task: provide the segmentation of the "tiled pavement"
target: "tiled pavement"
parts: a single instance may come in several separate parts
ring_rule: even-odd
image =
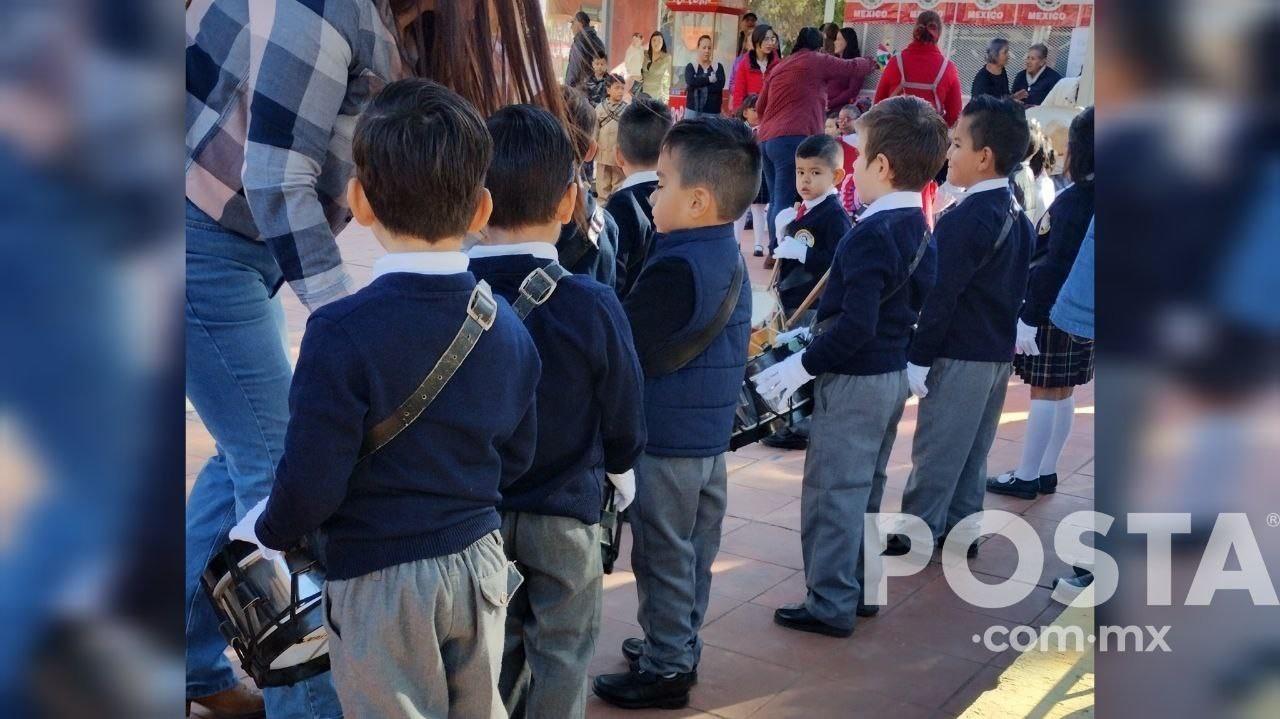
[[[948,588],[936,559],[917,575],[890,580],[890,601],[875,618],[860,620],[851,639],[833,639],[786,630],[772,624],[772,610],[781,604],[802,599],[805,593],[798,530],[803,454],[753,445],[730,455],[728,511],[713,581],[707,620],[702,633],[705,648],[689,710],[674,712],[622,712],[591,698],[587,716],[744,717],[892,716],[896,718],[957,716],[986,690],[994,688],[1000,675],[1018,656],[1013,650],[993,654],[971,639],[992,625],[1046,625],[1062,611],[1050,598],[1050,582],[1069,568],[1049,550],[1038,580],[1026,599],[1006,609],[980,609],[964,603]],[[1050,549],[1057,524],[1072,511],[1093,509],[1093,385],[1077,391],[1075,424],[1059,465],[1059,493],[1030,501],[987,495],[986,508],[1005,510],[1023,516]],[[629,570],[629,536],[616,571],[606,578],[603,617],[591,674],[623,670],[620,641],[638,634],[634,577]],[[1028,387],[1013,379],[989,465],[992,473],[1014,467],[1019,457],[1029,402]],[[904,414],[891,458],[883,511],[897,511],[908,473],[917,406],[913,397]],[[983,579],[996,583],[1010,576],[1017,558],[1012,545],[1003,536],[986,539],[971,567]],[[368,234],[353,226],[339,240],[353,277],[360,285],[368,282],[372,262],[381,252]],[[194,413],[187,413],[187,486],[213,449],[211,440]],[[307,315],[291,294],[285,291],[290,343],[295,355]],[[752,283],[762,287],[769,275],[748,255]]]

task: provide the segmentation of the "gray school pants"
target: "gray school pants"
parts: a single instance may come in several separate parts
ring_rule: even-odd
[[[588,525],[575,518],[512,512],[503,513],[503,536],[507,553],[525,578],[508,608],[499,690],[511,717],[584,717],[587,669],[595,648],[602,607],[602,563],[598,525]]]
[[[661,457],[644,453],[636,465],[637,497],[628,512],[633,534],[632,569],[635,574],[639,599],[638,619],[644,632],[644,653],[640,660],[641,669],[662,675],[691,671],[699,662],[702,643],[698,635],[707,607],[711,577],[711,567],[720,545],[722,521],[726,510],[727,472],[723,454],[705,458]]]
[[[987,475],[986,459],[996,435],[1011,368],[1009,362],[979,362],[937,358],[932,365],[927,380],[928,394],[920,401],[912,454],[913,467],[903,497],[902,512],[920,517],[929,525],[935,539],[941,537],[964,518],[982,509]]]
[[[807,590],[806,607],[814,617],[835,627],[848,628],[853,625],[864,578],[863,549],[864,513],[878,512],[886,480],[888,460],[910,388],[905,370],[869,376],[823,374],[816,379],[814,412],[810,426],[801,497],[802,552]]]
[[[520,575],[504,554],[501,537],[495,530],[458,553],[400,564],[347,580],[331,580],[325,584],[325,610],[333,678],[345,716],[351,719],[474,717],[478,719],[507,717],[497,688],[507,603],[520,584]]]

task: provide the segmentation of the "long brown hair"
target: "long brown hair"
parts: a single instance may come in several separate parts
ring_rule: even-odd
[[[557,84],[538,0],[504,0],[497,2],[486,0],[436,0],[432,10],[425,11],[401,33],[401,53],[412,74],[436,80],[468,100],[486,117],[507,104],[526,102],[541,105],[563,120],[564,108]],[[389,0],[390,9],[397,18],[424,5],[423,0]],[[497,26],[497,37],[490,29]]]

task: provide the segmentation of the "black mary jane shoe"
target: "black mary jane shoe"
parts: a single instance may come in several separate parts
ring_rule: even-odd
[[[803,604],[788,605],[775,610],[774,617],[775,623],[786,628],[840,638],[850,637],[853,632],[853,627],[843,628],[828,624],[812,616]]]
[[[1016,477],[1010,472],[1005,474],[988,478],[986,488],[988,492],[1010,496],[1022,499],[1035,499],[1039,493],[1040,487],[1039,479],[1024,480]]]
[[[650,708],[673,709],[682,708],[688,704],[690,684],[686,676],[678,674],[666,677],[642,670],[633,670],[622,673],[599,675],[593,681],[593,692],[607,703],[624,709],[637,709]]]

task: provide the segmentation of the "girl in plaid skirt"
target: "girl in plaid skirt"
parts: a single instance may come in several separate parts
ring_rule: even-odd
[[[1074,184],[1063,190],[1041,219],[1026,300],[1019,317],[1014,371],[1031,387],[1031,405],[1021,461],[1015,470],[988,479],[988,491],[1029,499],[1056,491],[1057,479],[1056,465],[1071,429],[1074,412],[1073,388],[1093,380],[1094,346],[1092,339],[1075,336],[1052,325],[1048,315],[1076,258],[1094,212],[1093,108],[1089,108],[1074,119],[1069,132],[1067,171]]]

